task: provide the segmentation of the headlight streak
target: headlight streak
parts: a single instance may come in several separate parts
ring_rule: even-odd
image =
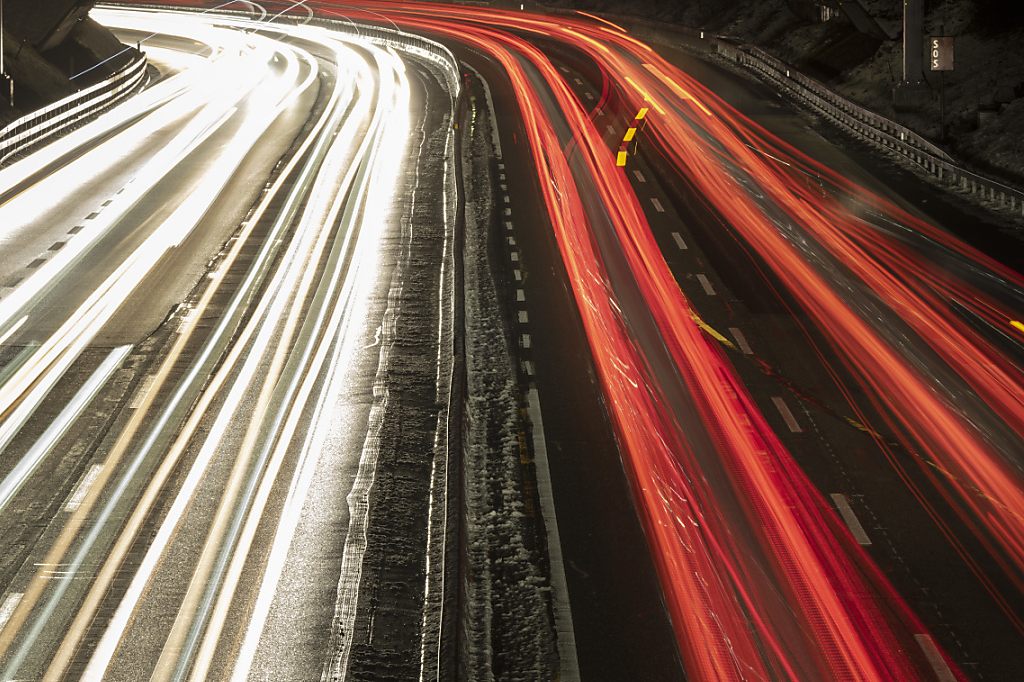
[[[35,469],[92,399],[131,350],[131,345],[125,345],[113,350],[62,411],[50,424],[44,432],[23,457],[0,483],[0,514],[7,505]]]
[[[140,590],[143,586],[144,580],[140,580],[140,576],[145,573],[146,566],[152,567],[159,557],[159,551],[155,552],[151,551],[148,555],[143,567],[129,589],[129,593],[116,614],[110,628],[106,632],[89,665],[90,675],[102,676],[102,672],[108,663],[116,648],[117,641],[121,633],[117,625],[118,622],[124,623],[130,616],[131,608],[125,608],[126,604],[131,601],[132,595],[138,596]],[[373,171],[371,184],[358,193],[359,201],[366,201],[371,197],[379,197],[373,204],[374,208],[366,213],[362,220],[366,225],[370,225],[374,229],[368,230],[362,228],[361,232],[366,232],[367,236],[363,237],[361,242],[369,244],[359,247],[363,251],[373,246],[375,232],[383,223],[380,212],[386,204],[382,197],[390,196],[390,187],[393,186],[394,178],[388,179],[388,174],[379,169]],[[332,204],[330,215],[337,215],[342,208],[341,199],[347,192],[343,190],[335,195],[324,191],[320,186],[321,182],[331,182],[331,176],[337,176],[337,169],[332,173],[329,167],[323,169],[324,179],[314,186],[314,194],[319,200],[310,199],[310,207],[327,202]],[[382,110],[378,109],[375,115],[377,121],[374,125],[377,132],[373,137],[365,139],[361,143],[362,154],[366,152],[371,152],[370,166],[376,165],[372,159],[384,154],[386,158],[388,154],[385,150],[387,145],[381,136],[384,130],[381,124]],[[407,93],[402,94],[409,86],[402,75],[402,83],[396,83],[392,91],[400,98],[390,105],[395,108],[396,113],[402,113],[407,121],[409,113],[408,108]],[[322,247],[324,237],[327,233],[318,227],[324,219],[318,217],[311,207],[307,213],[304,221],[307,225],[306,232],[313,230],[312,234],[317,234]],[[294,264],[290,271],[296,274],[302,274],[307,280],[307,284],[302,286],[308,286],[308,274],[314,271],[305,264],[305,259],[298,256],[298,251],[290,259]],[[209,663],[209,656],[212,655],[213,647],[216,643],[216,637],[203,641],[204,647],[200,651],[200,656],[197,665],[201,668]],[[62,651],[73,652],[74,644],[77,640],[76,632],[81,632],[81,628],[73,628],[62,646]],[[347,142],[357,137],[354,130],[347,130],[343,128],[337,136],[337,140],[341,142]],[[182,432],[177,442],[184,446],[188,439],[188,434],[193,433],[196,420],[190,420],[193,428],[186,427]],[[234,352],[225,364],[225,369],[216,376],[225,377],[239,356]],[[91,609],[83,609],[75,621],[87,625],[90,619]],[[365,288],[368,284],[367,275],[363,274],[356,278],[359,288],[363,293],[359,295],[365,298]],[[97,580],[93,593],[102,594],[105,581],[101,579],[104,573],[110,574],[105,569]],[[179,507],[181,502],[187,502],[190,484],[186,482],[186,486],[182,494],[176,501],[175,507]],[[266,323],[264,313],[257,312],[254,317],[258,319],[260,324],[264,325],[264,329],[272,329],[275,325]],[[322,343],[321,350],[317,354],[317,362],[323,362],[323,353],[331,346],[326,338]],[[355,285],[352,279],[346,279],[343,297],[348,297],[352,295],[351,288]],[[346,121],[346,128],[353,126],[353,120],[357,124],[360,117],[359,113],[351,113]],[[188,671],[189,656],[185,656],[180,659],[185,662],[179,667],[178,676]],[[241,568],[241,563],[233,563],[230,568],[229,581],[237,578],[235,571]],[[344,205],[346,217],[356,212],[355,205],[350,202]],[[56,675],[62,669],[56,660],[48,676]],[[252,348],[264,348],[273,346],[265,341],[261,343],[257,339]],[[282,441],[278,445],[278,450],[274,451],[276,456],[282,455],[286,443]],[[390,157],[385,165],[389,164],[394,167],[400,157],[395,155]],[[321,144],[332,139],[329,127],[322,138]],[[218,604],[215,614],[215,618],[222,618],[224,614],[220,606],[221,600]],[[291,422],[299,415],[296,411],[286,424],[286,428],[293,428],[294,424]],[[246,554],[244,550],[239,553],[234,554],[238,562],[244,561]],[[214,393],[219,380],[215,378],[208,390]],[[256,379],[251,371],[247,372],[243,370],[243,376],[249,376],[248,382]],[[289,296],[268,297],[266,300],[288,300]],[[297,308],[293,308],[291,315],[292,325],[296,320]],[[247,345],[247,335],[243,334],[239,347]],[[296,304],[301,303],[304,297],[301,293],[295,297]],[[396,123],[395,112],[389,115],[392,126]],[[173,530],[173,523],[165,524],[164,531]],[[197,413],[202,413],[206,409],[201,403],[197,408]],[[339,320],[337,312],[334,313],[332,324],[336,324]],[[116,566],[117,562],[113,557],[106,566]],[[202,618],[198,618],[196,622],[201,628],[193,632],[201,632]],[[294,285],[282,284],[284,292]],[[359,99],[361,106],[365,107],[365,97]],[[399,137],[392,142],[402,142],[405,137]],[[212,436],[208,443],[216,443],[216,437]],[[126,548],[128,543],[119,541],[119,545]],[[230,417],[232,414],[230,410],[225,410],[224,414]],[[327,223],[331,224],[334,218],[326,217]],[[265,489],[261,488],[258,492],[259,496],[265,493]],[[390,62],[394,62],[397,58],[393,56],[388,58]],[[366,270],[369,264],[363,264],[359,266]],[[161,533],[165,541],[169,533]],[[365,166],[360,166],[360,174],[365,170]],[[348,340],[346,347],[351,347],[352,341]],[[346,238],[344,249],[348,249],[348,242]],[[154,544],[159,546],[160,536]],[[268,441],[267,446],[272,445],[274,441]],[[221,593],[221,595],[228,594],[230,590]],[[346,338],[352,332],[346,331]],[[273,381],[268,381],[267,385],[272,385]],[[248,505],[243,505],[241,509],[246,509]],[[193,671],[193,675],[203,676]],[[190,480],[197,482],[191,475]],[[379,51],[377,59],[381,59]],[[62,659],[66,662],[66,654]],[[352,166],[353,172],[357,166]],[[346,310],[346,305],[340,307]],[[326,307],[321,311],[326,313]],[[248,525],[244,530],[249,531]],[[316,33],[319,38],[321,33]],[[342,183],[347,185],[349,181]],[[317,321],[323,321],[320,317]],[[276,400],[273,404],[279,404]],[[177,459],[176,455],[171,459]],[[174,515],[173,509],[170,515]],[[275,289],[273,284],[271,290]],[[138,507],[136,513],[140,512]],[[198,470],[194,469],[193,474]],[[157,483],[156,478],[153,483]],[[406,99],[402,100],[403,95]],[[265,477],[264,482],[268,481]],[[123,625],[119,627],[123,629]]]
[[[145,277],[168,249],[177,245],[190,231],[230,176],[230,169],[241,160],[247,148],[245,136],[239,136],[226,151],[219,164],[211,167],[199,189],[96,290],[65,323],[40,346],[30,361],[0,387],[0,451],[7,445],[66,369],[118,308],[121,302]],[[217,130],[235,111],[234,105],[256,82],[255,78],[239,79],[231,76],[239,66],[235,59],[216,63],[216,71],[207,73],[208,83],[195,94],[213,101],[196,115],[174,141],[155,155],[97,219],[92,221],[59,253],[0,302],[0,329],[19,312],[27,312],[34,301],[42,294],[71,266],[80,261],[98,239],[145,195],[146,191]],[[164,112],[153,123],[162,123],[194,109],[196,99],[194,95],[177,101],[169,115]],[[98,148],[64,170],[71,173],[83,173],[95,154],[104,153]],[[0,208],[0,213],[19,210],[20,198]],[[55,175],[43,191],[54,191],[53,181],[64,181],[64,172]],[[254,140],[263,128],[255,123],[247,128]],[[121,107],[111,112],[114,117],[121,114]]]
[[[114,469],[112,465],[106,467],[83,503],[66,525],[59,540],[49,554],[50,561],[44,563],[58,562],[73,540],[97,498],[98,492]],[[25,595],[0,635],[0,650],[6,649],[47,585],[44,578],[37,576],[26,591]],[[8,669],[16,668],[27,652],[28,642],[33,641],[44,623],[69,583],[63,580],[55,589],[55,593],[42,613],[33,623],[32,631],[23,638],[23,647],[8,662]],[[315,81],[315,62],[311,62],[313,68],[300,87],[284,91],[278,105],[270,111],[259,112],[261,116],[267,116],[267,124],[289,105],[296,95]],[[83,548],[71,564],[76,565],[81,562],[84,553],[95,541],[104,519],[109,517],[113,507],[108,505],[85,540]],[[243,128],[253,141],[258,138],[259,125],[250,125]],[[125,483],[139,466],[141,459],[136,459],[135,463],[130,467],[119,490],[123,492]],[[176,231],[174,237],[169,240],[166,236],[155,236],[165,244],[176,242],[181,231]],[[117,462],[119,450],[116,446],[107,462]],[[121,440],[120,451],[127,447],[129,438]],[[289,67],[287,72],[297,73]],[[119,497],[115,492],[114,501]],[[140,410],[136,416],[145,411]],[[110,304],[116,306],[116,301]]]

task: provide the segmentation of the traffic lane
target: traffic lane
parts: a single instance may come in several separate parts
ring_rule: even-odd
[[[305,123],[318,96],[315,86],[302,94],[300,99],[272,124],[247,153],[238,168],[232,168],[227,186],[199,223],[177,247],[171,248],[144,282],[150,285],[138,288],[116,315],[117,324],[107,326],[94,341],[105,344],[133,342],[152,332],[202,275],[208,263],[242,220],[263,186],[263,181]],[[161,179],[77,260],[59,274],[56,281],[28,310],[29,320],[18,332],[18,339],[42,340],[54,333],[68,318],[142,243],[159,229],[180,228],[175,224],[165,224],[186,198],[202,188],[210,168],[219,161],[224,149],[246,130],[248,108],[262,106],[257,102],[239,108],[237,113],[170,172]],[[72,212],[75,196],[54,213],[59,216]],[[91,219],[104,219],[101,201]],[[64,220],[75,224],[69,229],[75,230],[84,220]],[[65,237],[64,248],[80,231]],[[37,269],[46,259],[41,257],[29,271]],[[104,202],[115,198],[117,191],[111,191]],[[91,200],[94,205],[104,195],[100,194]],[[116,180],[112,186],[124,187]]]
[[[55,526],[59,526],[59,519],[54,519],[54,524]],[[46,519],[46,521],[49,521],[51,519]],[[144,387],[142,390],[144,391]],[[44,646],[43,648],[45,648]],[[122,512],[123,514],[123,511]]]
[[[204,473],[199,489],[188,491],[189,506],[173,536],[169,546],[160,548],[160,559],[143,599],[136,608],[135,615],[128,621],[129,631],[116,633],[120,647],[106,675],[117,678],[134,679],[138,673],[137,664],[145,669],[155,663],[162,651],[166,655],[165,639],[173,617],[177,614],[181,598],[190,582],[199,552],[207,535],[210,522],[226,488],[227,469],[235,467],[238,454],[237,444],[243,440],[243,432],[256,425],[243,418],[230,421],[225,439],[212,454],[210,469]],[[244,617],[238,621],[230,620],[221,637],[233,646],[245,631],[247,623]],[[253,389],[246,389],[242,402],[228,409],[238,409],[241,415],[255,406]],[[250,614],[255,593],[243,592],[236,594],[244,616]],[[274,479],[283,486],[294,463],[289,459],[289,463]],[[248,369],[236,368],[233,377],[244,382],[253,376]],[[263,518],[275,522],[274,496],[280,494],[280,490],[272,493],[271,507]],[[338,139],[342,144],[363,138],[361,134],[343,134]],[[258,586],[258,572],[251,582],[243,580],[242,585]],[[311,223],[305,231],[319,231],[323,226]],[[371,347],[373,335],[364,330],[363,337]],[[264,372],[266,360],[258,360],[259,372]],[[219,405],[213,404],[206,413],[219,410]],[[273,294],[272,300],[283,300],[282,294]],[[362,324],[363,317],[359,318],[350,324]],[[257,555],[250,552],[245,555],[251,560]],[[334,585],[337,579],[336,575],[327,584]],[[295,304],[303,304],[305,299],[300,297]],[[302,676],[308,676],[309,671],[304,669]],[[249,352],[259,352],[254,346]],[[150,551],[139,546],[138,551]],[[170,598],[166,605],[160,602]],[[288,383],[285,376],[280,382]]]
[[[416,220],[399,214],[403,203],[398,199],[381,246],[374,293],[366,316],[350,321],[358,349],[351,365],[329,385],[323,417],[316,422],[304,421],[299,433],[316,428],[324,438],[315,472],[285,556],[281,558],[284,564],[247,674],[250,680],[307,679],[320,675],[329,651],[339,580],[350,521],[348,496],[360,465],[381,354],[380,336],[389,302],[388,291],[399,282],[408,287],[409,279],[395,278],[396,265],[409,247],[401,238],[401,220]],[[213,679],[227,679],[235,669],[236,657],[247,633],[248,619],[255,601],[278,518],[296,513],[295,509],[281,510],[288,486],[277,486],[249,556],[262,559],[248,563],[239,584],[251,589],[240,589],[226,620],[227,626],[209,676]],[[415,156],[422,140],[434,132],[428,113],[414,123],[401,183],[395,196],[409,197],[429,190],[422,184],[442,179],[422,177],[421,165],[426,159]],[[412,88],[411,107],[412,112],[433,112],[448,105],[449,97],[432,74],[415,60],[405,60]],[[393,379],[393,397],[405,388]],[[281,482],[287,482],[290,476],[281,474]]]
[[[928,502],[946,518],[954,518],[939,493],[927,483],[917,460],[903,451],[897,456],[898,472],[873,437],[845,420],[847,416],[874,425],[882,423],[872,403],[854,381],[828,343],[751,249],[742,244],[686,183],[667,170],[668,165],[648,144],[638,156],[630,157],[626,170],[647,208],[654,208],[649,199],[657,198],[665,211],[648,210],[648,218],[674,276],[705,322],[732,343],[733,364],[779,436],[823,495],[841,494],[851,499],[872,540],[868,550],[949,652],[968,669],[981,660],[980,668],[1009,680],[1001,661],[1012,660],[1020,642],[992,599],[903,480],[907,477],[929,492]],[[954,523],[953,534],[968,543],[967,553],[978,559],[986,554],[963,525]],[[990,576],[999,573],[991,558],[983,564]],[[698,274],[708,279],[713,294],[699,281]],[[1002,594],[1013,594],[1009,585],[1002,585]]]
[[[581,672],[583,680],[625,679],[680,680],[684,677],[672,628],[605,405],[583,327],[537,183],[535,167],[510,83],[493,61],[473,51],[452,45],[457,57],[469,63],[488,80],[499,117],[497,125],[505,156],[506,173],[513,214],[507,219],[513,223],[522,254],[522,283],[517,283],[504,258],[494,266],[505,273],[502,281],[511,314],[518,285],[529,294],[533,357],[536,364],[535,382],[544,405],[544,426]]]
[[[704,59],[669,44],[658,43],[658,53],[697,78],[733,107],[822,164],[835,170],[913,214],[921,216],[934,225],[939,226],[1019,272],[1024,272],[1024,252],[1020,230],[1014,221],[976,206],[947,189],[938,187],[897,161],[862,143],[795,105],[767,85],[751,77],[739,74],[714,61]]]

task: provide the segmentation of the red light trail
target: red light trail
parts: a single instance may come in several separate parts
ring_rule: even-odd
[[[1024,282],[1019,274],[806,156],[733,109],[708,88],[612,23],[586,16],[549,17],[480,7],[375,1],[356,7],[331,2],[311,3],[322,14],[379,22],[381,12],[399,25],[461,43],[498,61],[510,80],[525,127],[540,187],[632,480],[688,674],[694,679],[912,679],[927,675],[912,638],[926,629],[863,551],[772,430],[724,355],[700,330],[653,236],[635,193],[587,111],[542,50],[527,39],[534,34],[570,46],[595,62],[612,92],[606,103],[626,119],[642,108],[651,108],[645,133],[657,151],[775,276],[827,339],[891,433],[1020,591],[1024,591],[1024,491],[1020,453],[1024,435],[1024,374],[987,330],[1024,342],[1018,327]],[[967,554],[940,512],[931,507],[887,442],[878,438],[879,449],[1022,634],[1024,623]]]

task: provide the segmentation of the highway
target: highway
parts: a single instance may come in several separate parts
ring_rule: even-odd
[[[154,69],[146,90],[115,110],[0,172],[0,532],[11,549],[0,561],[0,679],[426,679],[434,664],[436,485],[446,431],[452,326],[453,140],[495,163],[494,206],[465,230],[487,230],[508,338],[516,340],[522,410],[532,422],[537,485],[547,533],[551,608],[561,680],[1014,679],[1024,661],[1024,291],[1019,238],[911,174],[814,125],[769,90],[689,52],[636,40],[625,27],[596,16],[473,5],[369,0],[250,4],[233,14],[103,8],[93,15],[131,42],[142,39]],[[399,28],[446,43],[463,65],[461,110],[428,60],[307,22],[313,16]],[[494,642],[512,625],[493,615]],[[495,137],[476,135],[484,116]]]
[[[360,546],[342,531],[366,521],[348,514],[347,491],[363,495],[374,470],[373,433],[384,416],[375,399],[375,375],[385,368],[403,298],[387,294],[401,289],[403,202],[395,199],[416,168],[423,123],[414,119],[414,103],[443,88],[433,73],[365,40],[299,24],[275,26],[272,20],[103,9],[94,15],[132,41],[143,37],[156,75],[144,94],[3,171],[4,287],[0,305],[3,352],[4,534],[20,540],[5,559],[6,590],[0,636],[0,677],[12,678],[175,679],[259,675],[300,679],[323,666],[322,645],[335,617],[334,594],[344,575],[359,585]],[[99,424],[82,425],[95,398],[107,412]],[[444,175],[424,181],[443,191]],[[49,417],[75,392],[56,420]],[[325,514],[301,514],[319,504]]]
[[[960,635],[982,649],[989,646],[957,624],[983,612],[987,630],[1003,642],[987,665],[1011,675],[1019,635],[1020,448],[1019,275],[894,201],[889,193],[861,186],[806,155],[731,107],[703,84],[612,24],[562,15],[557,23],[525,13],[450,6],[442,18],[413,4],[372,4],[401,23],[451,37],[500,64],[515,99],[543,201],[580,318],[659,576],[687,675],[697,679],[957,677],[964,674],[935,642],[935,636],[963,649]],[[863,488],[890,493],[902,482],[902,502],[876,504],[925,512],[917,532],[937,535],[920,542],[950,559],[923,561],[906,569],[939,606],[925,616],[915,613],[865,548],[871,545],[849,501],[862,490],[817,489],[781,434],[804,433],[794,399],[804,406],[824,403],[825,412],[872,440],[874,465],[856,464],[858,476],[890,478]],[[748,335],[705,323],[735,272],[671,272],[665,257],[708,239],[684,219],[659,241],[651,228],[678,202],[732,236],[733,259],[767,286],[748,303],[759,306],[774,291],[773,307],[788,309],[808,358],[817,358],[822,368],[802,385],[759,358],[752,359],[779,382],[759,402],[741,380],[724,350],[753,355]],[[936,596],[947,587],[946,561],[964,567],[970,595],[986,604],[959,621],[935,615],[960,599]],[[617,143],[643,115],[647,165],[628,175],[616,165]],[[590,88],[577,90],[556,66],[569,53],[588,66]],[[849,449],[850,432],[829,439],[817,429],[819,455]],[[667,197],[647,195],[658,178],[678,179]],[[817,398],[823,377],[839,400]],[[828,472],[833,487],[845,471],[839,460]],[[944,631],[933,636],[923,617]],[[527,245],[518,262],[531,262]]]

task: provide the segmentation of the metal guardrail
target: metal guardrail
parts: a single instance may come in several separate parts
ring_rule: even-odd
[[[930,141],[908,128],[845,98],[818,81],[803,74],[761,49],[748,45],[737,39],[683,26],[656,24],[627,16],[605,13],[607,17],[628,26],[631,34],[638,38],[680,47],[703,54],[714,53],[752,72],[762,80],[769,82],[798,101],[826,116],[835,124],[878,148],[902,156],[948,187],[955,188],[998,209],[1006,210],[1018,216],[1024,216],[1024,191],[967,169],[957,163],[950,155]]]
[[[0,131],[0,164],[5,163],[14,156],[46,141],[86,118],[102,113],[138,90],[145,83],[147,60],[144,53],[136,53],[132,59],[108,78],[14,121]]]
[[[748,69],[877,148],[896,153],[910,161],[945,185],[959,189],[977,199],[988,202],[996,207],[1024,217],[1024,191],[971,171],[957,164],[946,152],[910,129],[850,101],[819,82],[793,69],[780,60],[758,48],[738,43],[723,37],[711,37],[714,51],[726,59]]]

